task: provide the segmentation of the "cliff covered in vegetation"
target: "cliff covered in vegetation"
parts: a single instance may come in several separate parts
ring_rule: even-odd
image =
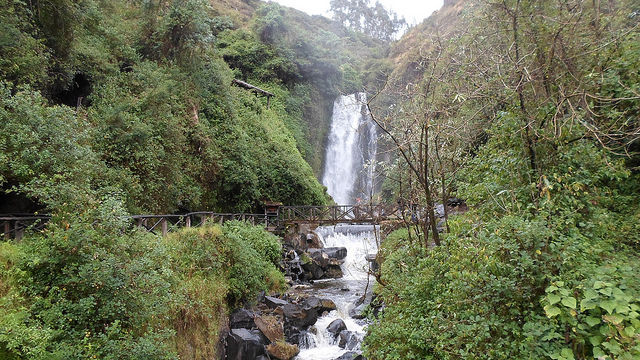
[[[264,200],[288,204],[325,204],[329,198],[316,179],[322,159],[322,149],[334,97],[341,92],[362,88],[356,69],[358,58],[368,58],[385,47],[380,43],[347,31],[329,20],[258,1],[114,2],[64,0],[25,2],[3,0],[1,13],[0,68],[2,98],[0,142],[1,149],[0,174],[4,212],[28,212],[57,209],[66,204],[80,210],[107,193],[122,192],[130,212],[166,213],[181,210],[256,211]],[[234,78],[247,81],[276,95],[268,100],[231,84]]]
[[[575,1],[504,1],[463,1],[446,6],[395,44],[390,56],[395,68],[384,90],[370,106],[397,158],[387,173],[383,193],[388,199],[425,205],[427,214],[387,237],[378,256],[383,265],[377,274],[379,301],[385,304],[382,314],[368,329],[365,353],[369,359],[633,359],[640,357],[639,195],[640,103],[638,1],[585,2]],[[448,204],[451,196],[466,200],[469,211],[461,215],[446,207],[438,214],[436,204]]]

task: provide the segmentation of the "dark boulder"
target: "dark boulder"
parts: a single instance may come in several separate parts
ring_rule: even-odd
[[[270,309],[274,309],[279,306],[283,307],[284,306],[289,304],[290,303],[286,301],[278,298],[269,296],[265,296],[265,298],[264,302]]]
[[[239,329],[237,328],[251,329],[256,327],[254,320],[255,313],[251,311],[241,308],[233,311],[229,318],[229,325],[231,329]]]
[[[347,255],[347,249],[343,247],[336,247],[332,248],[314,249],[309,249],[308,252],[309,257],[315,261],[318,265],[324,269],[331,265],[341,265],[343,262]]]
[[[344,274],[340,266],[336,265],[329,265],[325,270],[325,278],[340,278],[344,276]]]
[[[320,299],[314,296],[311,296],[305,300],[304,305],[305,307],[314,308],[318,314],[322,314],[326,311],[332,311],[337,309],[336,304],[332,300],[328,299]]]
[[[310,262],[304,263],[302,264],[302,268],[308,275],[311,279],[316,279],[314,280],[322,279],[324,275],[324,272],[322,268],[316,262],[312,261]]]
[[[268,343],[268,341],[264,335],[258,330],[251,330],[240,328],[238,329],[232,329],[227,338],[227,359],[234,360],[244,360],[255,359],[263,355],[267,356],[265,347]]]
[[[317,312],[314,308],[293,304],[289,304],[282,307],[284,319],[284,329],[285,339],[289,342],[295,344],[299,344],[300,333],[316,323],[318,317]]]
[[[343,331],[348,329],[346,325],[342,319],[337,319],[333,321],[326,328],[329,334],[331,334],[334,339]]]
[[[335,359],[333,360],[365,360],[365,358],[361,355],[355,352],[351,351],[350,351]]]
[[[317,311],[313,308],[308,307],[304,307],[300,305],[294,304],[285,304],[283,308],[285,320],[285,325],[303,330],[310,326],[314,325],[317,320]]]
[[[348,350],[353,350],[357,348],[360,341],[358,335],[353,332],[346,330],[344,330],[339,333],[338,343],[339,347]]]
[[[331,248],[324,248],[323,250],[327,255],[330,259],[342,260],[346,258],[347,254],[347,249],[344,247],[335,247]]]

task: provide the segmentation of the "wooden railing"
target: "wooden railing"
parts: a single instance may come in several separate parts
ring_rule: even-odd
[[[306,223],[321,225],[343,223],[361,224],[366,223],[378,224],[383,221],[399,220],[412,214],[417,214],[416,209],[391,205],[338,205],[334,206],[279,206],[277,212],[264,214],[196,212],[184,214],[158,215],[134,215],[130,217],[134,225],[153,233],[165,235],[177,228],[202,226],[205,222],[222,224],[232,220],[246,221],[256,225],[262,224],[270,231],[280,229],[289,224]],[[0,230],[5,239],[13,238],[20,239],[28,229],[39,230],[43,228],[49,220],[51,216],[27,214],[28,215],[0,215]]]
[[[273,215],[259,214],[235,213],[195,212],[181,215],[137,215],[131,216],[137,227],[143,228],[150,232],[165,235],[174,229],[182,227],[197,227],[203,225],[205,222],[222,224],[225,222],[235,220],[250,222],[254,225],[263,225],[268,229],[277,227],[278,223],[277,216]]]
[[[387,205],[337,205],[335,206],[280,206],[278,219],[282,223],[303,223],[334,224],[343,222],[350,223],[378,223],[382,221],[393,220],[397,220],[402,218],[397,206]]]
[[[47,215],[25,214],[12,214],[10,215],[0,215],[0,231],[2,231],[2,237],[6,239],[13,238],[20,240],[28,229],[36,230],[40,230],[44,228],[51,217]]]

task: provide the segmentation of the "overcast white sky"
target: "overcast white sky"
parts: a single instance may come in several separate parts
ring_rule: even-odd
[[[420,23],[423,19],[431,15],[434,11],[439,9],[443,4],[443,0],[378,0],[386,9],[394,11],[400,16],[404,16],[409,25]],[[271,0],[286,6],[292,7],[305,12],[311,15],[318,14],[330,17],[329,11],[330,7],[330,0]],[[376,0],[370,0],[371,7],[375,4]]]

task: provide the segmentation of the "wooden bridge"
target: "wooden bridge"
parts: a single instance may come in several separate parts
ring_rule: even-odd
[[[175,229],[183,227],[196,227],[208,223],[215,223],[222,224],[227,221],[236,220],[249,222],[255,225],[263,225],[270,231],[278,231],[290,225],[301,224],[330,225],[341,223],[360,224],[379,224],[384,221],[396,221],[413,214],[417,214],[417,207],[405,207],[386,205],[338,205],[334,206],[277,206],[269,208],[262,214],[199,212],[183,214],[157,215],[136,215],[130,216],[133,225],[153,233],[165,235]],[[1,237],[21,239],[28,230],[42,230],[50,219],[49,215],[23,214],[15,215],[0,215],[0,225]]]

